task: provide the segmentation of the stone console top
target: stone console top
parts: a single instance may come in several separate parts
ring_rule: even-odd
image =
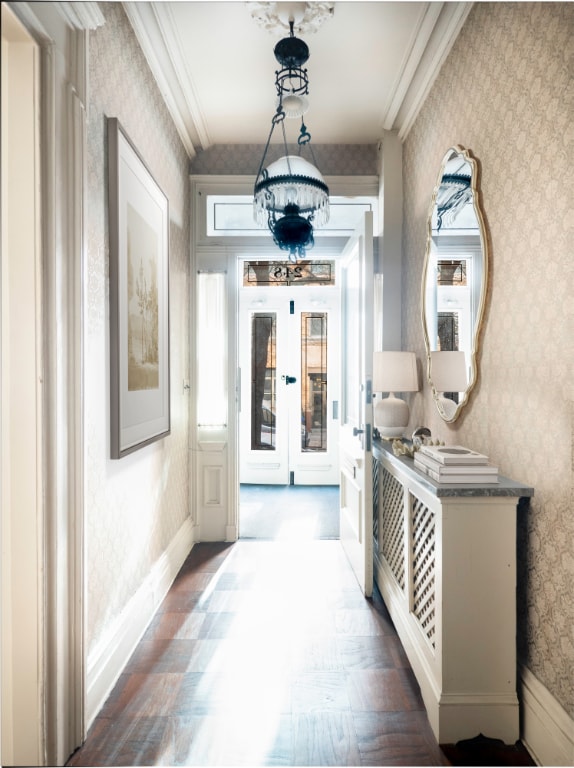
[[[392,442],[385,440],[374,439],[373,444],[373,454],[376,459],[386,458],[395,466],[404,470],[410,478],[416,481],[430,493],[438,497],[531,497],[535,494],[533,488],[499,475],[499,482],[495,484],[449,484],[437,482],[415,468],[413,458],[406,456],[395,456],[392,449]]]

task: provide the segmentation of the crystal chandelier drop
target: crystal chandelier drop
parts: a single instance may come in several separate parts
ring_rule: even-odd
[[[321,174],[316,167],[313,151],[310,145],[311,137],[302,118],[298,139],[299,155],[288,154],[285,126],[285,117],[302,117],[308,107],[308,81],[307,70],[302,68],[309,56],[309,50],[304,41],[294,37],[292,20],[290,26],[290,36],[279,41],[274,50],[275,56],[282,68],[276,74],[276,86],[278,103],[256,179],[254,191],[254,215],[258,224],[268,226],[275,243],[280,249],[288,251],[290,260],[295,261],[305,256],[306,250],[314,246],[313,225],[322,226],[329,221],[329,190]],[[265,162],[273,131],[277,125],[281,125],[285,155],[265,168]],[[301,154],[304,147],[309,149],[313,162],[304,159]]]

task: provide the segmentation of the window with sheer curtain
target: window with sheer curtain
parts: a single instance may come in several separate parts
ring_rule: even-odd
[[[198,425],[202,427],[225,427],[227,422],[227,349],[226,274],[222,272],[204,272],[198,274],[198,317],[201,321],[197,336],[197,362],[198,380],[197,415]]]

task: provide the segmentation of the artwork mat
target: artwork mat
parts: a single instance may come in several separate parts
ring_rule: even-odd
[[[107,118],[108,138],[109,189],[110,305],[110,450],[112,459],[118,459],[170,434],[169,297],[169,204],[167,198],[157,183],[117,118]],[[155,262],[155,272],[157,299],[157,330],[154,337],[157,342],[158,388],[128,390],[129,347],[128,342],[128,282],[128,205],[156,235],[157,249],[151,248],[152,256],[147,262]]]

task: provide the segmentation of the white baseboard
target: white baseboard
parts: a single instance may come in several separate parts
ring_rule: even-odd
[[[520,672],[520,695],[523,713],[522,740],[536,763],[543,766],[574,766],[574,721],[539,680],[533,674],[527,667],[521,667]]]
[[[87,662],[87,692],[86,711],[87,729],[91,725],[112,689],[142,636],[147,628],[194,544],[194,528],[189,517],[181,527],[172,541],[153,567],[150,573],[118,618],[108,630],[90,653]]]

